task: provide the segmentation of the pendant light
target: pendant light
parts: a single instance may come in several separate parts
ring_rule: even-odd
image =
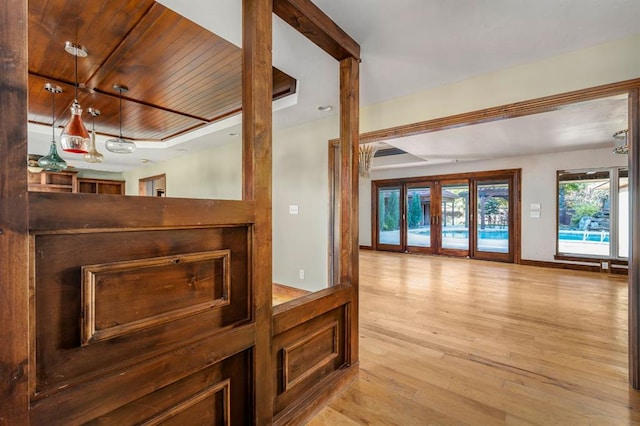
[[[78,102],[78,57],[87,57],[87,51],[84,47],[68,41],[65,44],[65,51],[75,56],[75,96],[74,101],[71,107],[71,117],[68,123],[65,127],[61,135],[61,146],[64,151],[75,153],[86,153],[89,151],[90,139],[89,135],[81,117],[82,111],[80,104]]]
[[[90,149],[88,153],[84,154],[83,158],[86,162],[91,163],[102,163],[104,158],[103,154],[99,153],[96,148],[95,137],[96,139],[95,124],[95,118],[101,114],[100,110],[90,108],[86,111],[92,116],[92,125],[91,136]]]
[[[67,163],[58,155],[55,138],[55,95],[62,92],[61,88],[50,83],[46,83],[44,88],[51,93],[52,97],[52,139],[49,152],[46,156],[41,157],[38,161],[38,164],[43,170],[57,172],[61,171],[67,168]]]
[[[616,154],[628,154],[629,149],[628,148],[628,129],[624,129],[617,132],[613,134],[614,141],[614,145],[613,152]]]
[[[111,152],[123,154],[132,153],[136,150],[136,146],[134,142],[123,138],[122,129],[122,93],[128,91],[128,87],[120,85],[115,84],[117,85],[113,85],[113,89],[120,92],[119,101],[119,118],[120,124],[119,126],[120,130],[119,137],[110,139],[106,141],[105,146],[107,150]]]

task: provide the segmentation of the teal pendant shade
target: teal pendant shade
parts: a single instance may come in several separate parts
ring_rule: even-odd
[[[61,88],[50,83],[46,83],[45,86],[45,90],[49,91],[52,95],[52,139],[49,152],[46,156],[41,157],[38,161],[38,165],[44,170],[57,172],[67,169],[67,162],[59,156],[55,139],[55,95],[62,92]]]
[[[45,156],[41,157],[38,161],[38,165],[45,171],[52,171],[57,172],[65,170],[67,167],[66,161],[59,156],[55,140],[52,140],[50,147],[49,153]]]

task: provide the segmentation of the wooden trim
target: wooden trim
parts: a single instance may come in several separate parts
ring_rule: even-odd
[[[249,201],[210,200],[149,197],[129,197],[118,195],[48,193],[30,192],[28,195],[30,207],[29,224],[31,232],[41,232],[55,230],[61,230],[88,229],[120,228],[173,227],[252,224],[255,219],[255,202]],[[145,211],[144,215],[131,216],[130,211]],[[67,207],[63,211],[55,207],[63,204]]]
[[[489,179],[498,178],[502,176],[510,176],[522,170],[520,169],[502,169],[498,170],[494,170],[475,172],[471,172],[447,174],[420,176],[414,177],[373,180],[378,186],[387,186],[418,183],[426,181],[456,181],[474,178],[479,179]]]
[[[359,248],[361,250],[374,250],[372,246],[370,245],[360,245]]]
[[[282,356],[283,392],[285,392],[302,382],[314,373],[328,364],[339,356],[338,340],[339,334],[339,325],[338,321],[334,321],[324,326],[305,336],[301,339],[282,348]],[[331,331],[332,339],[332,347],[331,353],[309,368],[299,376],[294,379],[291,378],[290,365],[291,353],[297,349],[307,344],[314,339],[328,331]]]
[[[243,34],[242,88],[243,130],[242,140],[243,154],[243,201],[253,201],[256,214],[251,243],[252,253],[250,261],[251,268],[250,279],[256,328],[256,337],[253,355],[253,382],[254,420],[255,424],[271,424],[273,419],[273,406],[274,390],[272,376],[272,308],[272,107],[272,0],[243,0],[242,28]]]
[[[629,131],[628,138],[629,150],[628,159],[630,198],[630,233],[632,237],[630,241],[628,290],[629,312],[629,371],[630,383],[634,389],[640,389],[640,239],[637,235],[640,235],[640,88],[630,91],[629,102]]]
[[[593,272],[599,272],[601,271],[600,267],[595,265],[581,264],[563,262],[559,262],[539,261],[535,260],[521,259],[520,264],[524,266],[529,266],[551,268],[574,270]]]
[[[82,303],[83,309],[81,333],[81,342],[82,346],[127,335],[146,328],[158,326],[189,316],[226,306],[230,304],[231,291],[230,262],[231,251],[227,249],[208,252],[134,260],[95,265],[82,266],[81,270],[82,276]],[[114,325],[106,328],[96,329],[96,304],[102,302],[96,299],[96,287],[101,275],[104,274],[128,272],[132,274],[142,274],[150,272],[155,268],[178,264],[182,265],[190,263],[222,259],[222,282],[221,297],[217,299],[212,298],[207,301],[193,305],[161,312],[129,322],[119,321]]]
[[[338,286],[327,288],[290,301],[274,307],[273,324],[273,336],[278,335],[296,326],[304,323],[327,312],[351,302],[351,287],[348,285],[338,285]]]
[[[624,265],[628,265],[628,261],[623,259],[615,259],[604,257],[595,257],[571,255],[563,255],[557,254],[553,256],[555,260],[565,261],[582,262],[588,262],[596,264],[599,264],[604,261],[611,263],[609,264]]]
[[[304,296],[311,293],[310,291],[276,283],[273,283],[272,285],[276,293],[281,295],[290,297],[295,298],[299,297]]]
[[[360,60],[360,46],[353,39],[314,4],[309,0],[273,0],[273,9],[274,13],[334,58],[340,61],[351,57],[358,61]]]
[[[170,408],[170,409],[160,413],[149,420],[141,424],[141,426],[155,426],[163,424],[168,420],[185,411],[199,403],[204,401],[219,392],[223,392],[223,426],[230,426],[230,384],[231,382],[229,378],[225,380],[210,386],[179,404]]]
[[[640,86],[640,78],[554,95],[498,106],[450,116],[423,121],[364,133],[360,135],[360,143],[369,143],[389,139],[415,135],[505,119],[557,110],[568,104],[626,93]]]
[[[0,323],[2,327],[0,334],[0,423],[10,425],[29,425],[28,404],[29,314],[29,259],[27,177],[25,167],[27,160],[27,46],[28,0],[15,0],[3,4],[0,20],[0,61],[2,70],[0,74],[0,116],[4,118],[0,129],[0,205],[0,258],[4,259],[0,272]]]

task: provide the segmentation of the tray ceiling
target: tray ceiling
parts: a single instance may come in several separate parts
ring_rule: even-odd
[[[129,90],[123,97],[123,136],[133,140],[160,141],[168,139],[240,112],[242,91],[241,76],[241,49],[158,3],[148,0],[130,0],[126,1],[30,0],[29,5],[29,122],[51,126],[51,95],[43,89],[46,82],[55,82],[64,92],[56,96],[56,126],[63,127],[69,118],[69,109],[74,97],[74,57],[64,50],[65,41],[70,41],[85,46],[90,54],[85,58],[78,58],[79,101],[85,112],[82,116],[89,129],[91,117],[85,111],[90,107],[99,109],[102,113],[95,121],[97,133],[112,136],[119,134],[118,93],[111,87],[115,84],[127,86]],[[274,68],[273,73],[273,90],[275,99],[294,93],[296,89],[296,79]]]

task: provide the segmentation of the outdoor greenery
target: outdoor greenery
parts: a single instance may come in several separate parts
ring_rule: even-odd
[[[418,227],[422,224],[423,220],[423,212],[420,199],[419,193],[416,192],[412,194],[411,199],[409,203],[408,214],[408,225],[409,229],[414,229]]]
[[[383,215],[382,217],[384,218],[382,228],[383,231],[391,231],[399,229],[399,197],[397,191],[392,191],[389,197],[387,204],[384,208]],[[384,200],[382,200],[382,204],[384,205]]]
[[[582,219],[591,217],[604,210],[609,197],[609,193],[608,189],[601,189],[597,188],[604,182],[600,179],[594,179],[581,182],[561,182],[559,186],[559,224],[572,229],[578,228]]]

